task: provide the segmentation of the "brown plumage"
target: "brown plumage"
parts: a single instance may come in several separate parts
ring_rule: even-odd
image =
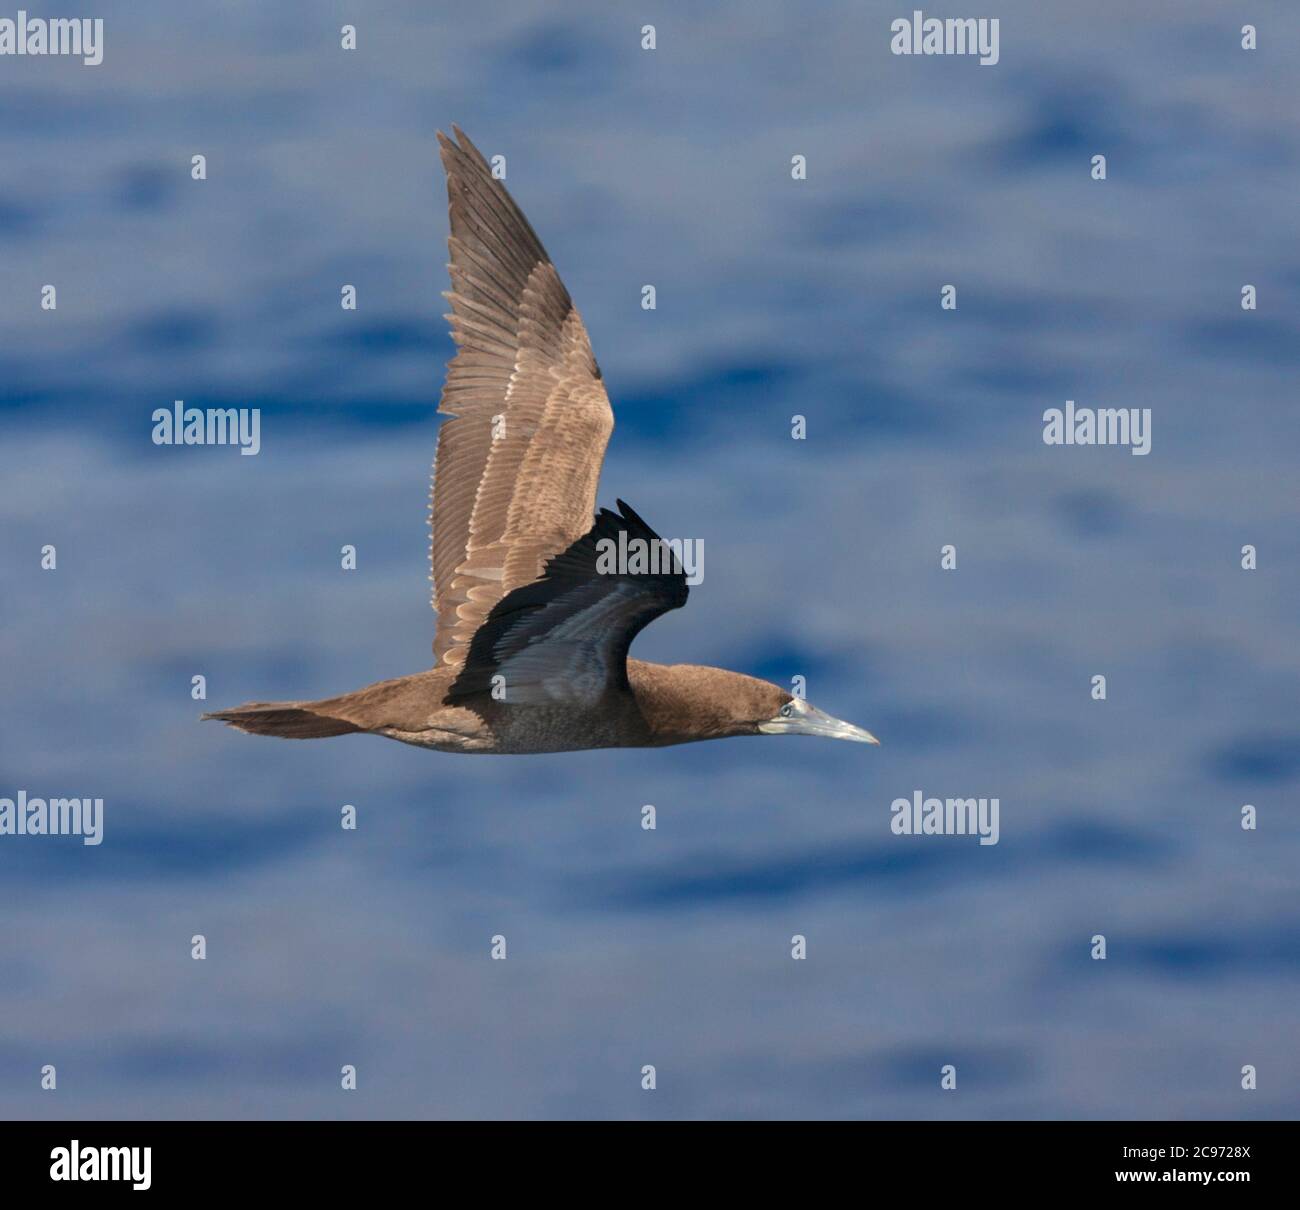
[[[599,558],[605,542],[659,542],[653,530],[627,505],[592,516],[603,457],[614,417],[581,317],[531,226],[475,146],[454,126],[455,142],[438,133],[450,197],[450,329],[459,349],[449,366],[439,411],[449,416],[439,430],[432,488],[431,559],[436,626],[433,669],[320,701],[255,703],[204,715],[253,734],[312,739],[363,731],[446,752],[527,753],[662,745],[737,735],[799,733],[876,742],[867,732],[825,715],[773,684],[722,669],[646,663],[627,657],[632,638],[654,618],[687,602],[686,576],[677,560],[665,559],[653,572],[609,568]]]

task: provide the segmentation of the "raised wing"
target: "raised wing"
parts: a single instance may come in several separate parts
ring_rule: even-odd
[[[604,451],[613,426],[612,411],[581,318],[534,231],[479,152],[459,128],[453,127],[455,142],[438,133],[448,186],[450,217],[451,332],[459,348],[449,367],[439,410],[452,416],[440,427],[433,477],[431,529],[433,604],[439,616],[433,650],[438,662],[463,663],[474,633],[500,599],[540,575],[548,559],[581,538],[590,525]]]
[[[632,639],[658,615],[685,604],[689,591],[682,566],[674,553],[631,508],[619,500],[620,515],[603,508],[589,532],[549,561],[541,578],[516,589],[499,601],[474,635],[464,667],[451,688],[447,701],[489,692],[508,705],[564,704],[576,707],[595,707],[608,692],[628,691],[627,656]]]

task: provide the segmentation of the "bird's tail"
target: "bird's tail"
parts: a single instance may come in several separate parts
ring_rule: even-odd
[[[344,719],[328,714],[329,701],[313,702],[253,702],[229,709],[204,714],[201,719],[221,721],[246,733],[294,739],[305,739],[331,737],[364,730]]]

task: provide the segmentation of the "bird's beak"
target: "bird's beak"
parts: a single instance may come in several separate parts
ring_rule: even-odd
[[[759,731],[768,734],[791,734],[816,736],[864,743],[879,744],[879,740],[869,732],[852,724],[835,718],[796,698],[794,702],[796,712],[788,718],[778,716],[759,725]]]

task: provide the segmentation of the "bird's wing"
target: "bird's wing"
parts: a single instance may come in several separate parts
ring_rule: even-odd
[[[620,515],[603,508],[588,532],[548,562],[541,579],[517,588],[500,600],[474,635],[466,661],[446,700],[488,693],[510,705],[558,704],[593,707],[610,691],[628,690],[627,653],[634,636],[658,616],[685,604],[689,591],[684,571],[675,554],[631,508],[619,500]],[[640,567],[631,559],[619,563],[617,551],[645,553],[648,562]]]
[[[480,153],[459,128],[453,127],[455,142],[438,133],[450,200],[450,329],[459,349],[450,364],[438,411],[452,416],[440,428],[433,476],[431,526],[433,604],[438,616],[433,655],[440,664],[462,664],[475,631],[506,593],[539,577],[548,559],[581,538],[590,525],[604,451],[613,426],[613,413],[580,315],[531,226]]]

